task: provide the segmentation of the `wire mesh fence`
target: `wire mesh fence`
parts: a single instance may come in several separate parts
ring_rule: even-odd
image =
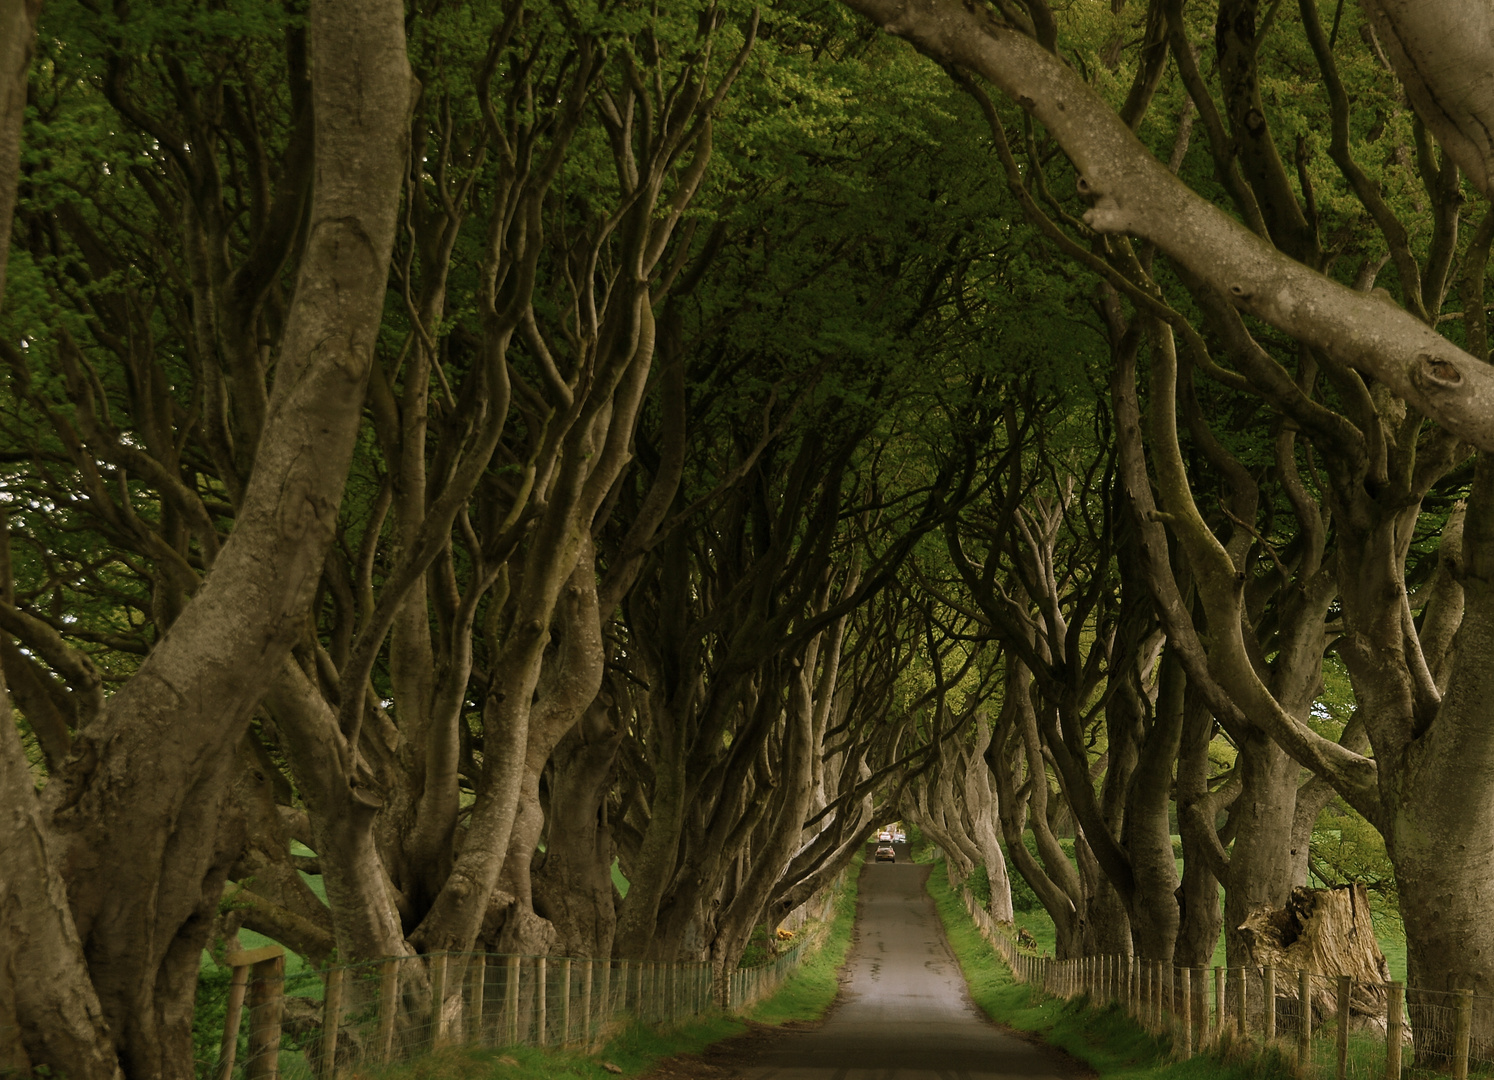
[[[1309,1080],[1382,1080],[1494,1077],[1494,997],[1466,991],[1431,991],[1373,979],[1265,967],[1187,968],[1132,956],[1109,955],[1056,960],[1017,945],[1014,928],[995,921],[967,891],[964,898],[972,919],[1018,979],[1053,997],[1085,1000],[1094,1008],[1120,1007],[1154,1034],[1170,1039],[1173,1055],[1182,1058],[1223,1048],[1232,1053],[1274,1052],[1295,1063],[1298,1073]]]
[[[594,1049],[626,1022],[634,1020],[666,1028],[719,1009],[713,998],[710,963],[656,963],[476,953],[439,953],[285,973],[283,950],[271,947],[228,956],[229,977],[204,977],[199,984],[195,1038],[197,1076],[203,1080],[333,1079],[363,1067],[410,1060],[447,1046],[543,1046]],[[734,971],[728,981],[729,1008],[740,1010],[773,993],[801,962],[814,937],[808,936],[766,965]]]

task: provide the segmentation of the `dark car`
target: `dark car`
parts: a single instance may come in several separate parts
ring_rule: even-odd
[[[875,861],[883,861],[896,862],[896,852],[894,847],[889,844],[885,844],[878,847],[875,854]]]

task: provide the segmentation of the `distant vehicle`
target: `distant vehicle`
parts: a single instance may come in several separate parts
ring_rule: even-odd
[[[906,843],[907,839],[906,832],[899,831],[894,834],[894,841],[897,843]]]
[[[875,861],[881,861],[896,862],[896,850],[889,844],[885,844],[877,848],[875,855]]]
[[[884,843],[888,843],[892,842],[893,837],[891,832],[883,830],[885,831],[880,832],[878,836],[878,841]]]

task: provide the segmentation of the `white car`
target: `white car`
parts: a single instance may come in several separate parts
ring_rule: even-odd
[[[878,841],[881,843],[888,843],[892,842],[892,834],[888,831],[881,831],[878,836]]]
[[[899,831],[895,833],[893,838],[895,843],[906,843],[907,839],[906,832]]]

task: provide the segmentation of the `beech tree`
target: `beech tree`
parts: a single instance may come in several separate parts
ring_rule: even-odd
[[[233,852],[234,822],[226,816],[235,747],[246,731],[259,695],[299,634],[329,544],[353,447],[393,239],[410,89],[401,6],[317,2],[311,9],[305,44],[317,58],[306,91],[315,116],[304,151],[318,159],[305,210],[304,246],[277,350],[274,386],[262,388],[266,405],[231,537],[219,547],[216,534],[198,536],[207,573],[136,670],[110,697],[80,710],[71,755],[40,794],[33,788],[12,721],[4,722],[5,881],[9,919],[4,966],[21,1035],[19,1064],[74,1076],[190,1075],[190,1008],[201,954]],[[58,353],[70,347],[62,331]],[[72,690],[87,697],[86,681]]]

